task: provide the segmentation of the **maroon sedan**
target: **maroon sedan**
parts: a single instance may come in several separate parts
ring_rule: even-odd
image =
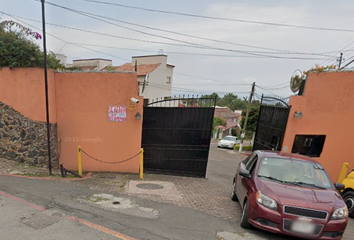
[[[234,180],[231,199],[239,202],[243,210],[241,222],[241,227],[248,228],[251,226],[271,232],[309,239],[341,239],[348,222],[348,210],[341,196],[337,191],[345,188],[342,184],[333,184],[322,166],[316,161],[306,156],[274,152],[256,151],[239,164]]]

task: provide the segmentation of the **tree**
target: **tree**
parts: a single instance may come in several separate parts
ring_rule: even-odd
[[[246,135],[250,137],[252,134],[252,133],[256,131],[258,120],[260,106],[259,104],[255,104],[250,107],[249,117],[248,118],[246,130]],[[243,129],[245,119],[246,115],[246,111],[243,111],[242,114],[242,119],[240,123],[241,128]]]
[[[213,122],[213,127],[212,132],[215,133],[217,125],[218,126],[226,126],[227,123],[226,122],[224,119],[219,117],[215,116]]]
[[[245,110],[247,107],[247,102],[244,100],[237,97],[239,96],[232,94],[234,93],[227,93],[229,94],[225,94],[224,97],[220,98],[220,96],[217,100],[217,105],[221,107],[227,107],[231,110],[233,111],[238,110]]]
[[[28,39],[28,37],[32,37],[36,39],[41,39],[41,35],[39,33],[33,32],[30,29],[26,28],[19,24],[12,21],[4,21],[0,23],[0,67],[43,67],[44,63],[43,53],[40,49],[39,45]],[[52,51],[47,54],[47,66],[54,69],[63,68],[65,67],[59,63],[60,62]],[[14,26],[20,29],[20,31],[13,31],[12,28]]]
[[[209,95],[204,95],[200,97],[198,101],[198,105],[201,107],[209,107],[214,106],[214,100],[211,99],[216,99],[216,104],[217,104],[219,100],[220,102],[220,98],[218,94],[214,92],[215,93],[213,93]]]

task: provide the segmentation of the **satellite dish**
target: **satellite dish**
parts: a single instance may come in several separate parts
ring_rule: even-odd
[[[299,70],[295,70],[291,77],[290,84],[290,88],[292,91],[292,92],[296,93],[299,89],[301,85],[303,80],[303,76],[301,71]]]
[[[148,77],[148,73],[147,73],[144,79],[142,90],[141,94],[142,93],[144,92],[147,81]]]

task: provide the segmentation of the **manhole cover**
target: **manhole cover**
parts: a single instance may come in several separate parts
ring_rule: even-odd
[[[164,187],[162,185],[149,183],[140,183],[142,184],[137,184],[136,187],[143,189],[152,189],[150,190],[155,189],[153,190],[158,189],[163,189]]]

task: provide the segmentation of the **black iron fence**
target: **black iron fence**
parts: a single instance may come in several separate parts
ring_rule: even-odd
[[[144,108],[143,129],[142,146],[144,149],[144,169],[148,172],[183,175],[190,176],[205,177],[209,153],[210,143],[215,106],[215,98],[199,97],[193,97],[182,98],[175,98],[163,99],[147,103]]]
[[[257,127],[253,148],[253,151],[258,150],[267,150],[280,151],[281,149],[287,124],[290,108],[288,104],[288,99],[284,99],[279,97],[271,96],[262,96]]]

